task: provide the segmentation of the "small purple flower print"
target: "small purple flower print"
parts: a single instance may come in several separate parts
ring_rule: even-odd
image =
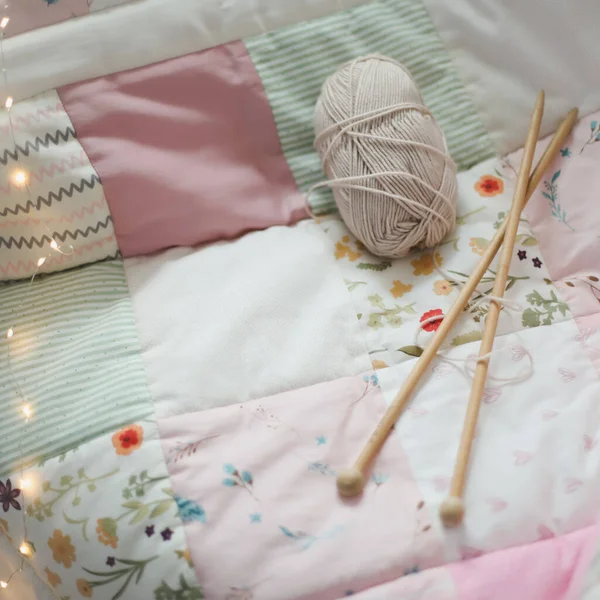
[[[534,257],[532,260],[533,264],[535,268],[541,268],[542,264],[543,264],[541,260],[537,257]]]
[[[17,488],[12,489],[12,484],[10,479],[7,479],[6,484],[3,484],[0,480],[0,503],[2,503],[3,511],[7,513],[11,506],[17,510],[21,510],[21,504],[15,499],[21,495],[21,490]]]
[[[161,530],[161,535],[164,541],[170,541],[173,534],[173,531],[169,528],[167,528],[162,531]]]
[[[154,525],[150,525],[145,528],[145,534],[149,537],[153,536],[155,532],[155,527]]]
[[[109,556],[108,558],[107,556],[106,564],[111,567],[114,567],[116,563],[116,561],[115,557],[111,556]]]
[[[519,250],[517,254],[520,261],[527,259],[527,254],[525,250]]]

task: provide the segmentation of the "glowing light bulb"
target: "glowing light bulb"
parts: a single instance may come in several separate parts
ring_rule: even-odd
[[[9,22],[9,17],[3,17],[1,21],[0,22],[0,27],[1,29],[5,29]]]
[[[27,489],[31,486],[31,480],[27,478],[24,478],[20,480],[20,487],[22,490]]]
[[[23,406],[22,411],[26,418],[27,419],[31,418],[33,412],[29,404],[27,404]]]
[[[0,580],[0,588],[5,589],[8,587],[8,583],[6,581],[2,580],[1,582]]]
[[[26,182],[27,181],[27,177],[26,173],[22,170],[17,170],[13,176],[13,180],[15,184],[19,186],[23,186]]]
[[[14,333],[14,331],[12,327],[7,330],[6,337],[9,339],[13,337]]]
[[[12,107],[13,103],[13,98],[10,96],[6,97],[5,106],[8,110],[9,109]]]
[[[19,551],[23,556],[28,557],[32,555],[32,548],[30,544],[28,542],[24,541],[19,548]]]
[[[50,244],[50,246],[53,250],[57,250],[58,249],[58,245],[56,241],[54,240],[52,240]]]
[[[46,260],[46,259],[47,258],[43,257],[39,259],[38,258],[37,265],[38,267],[42,266]]]

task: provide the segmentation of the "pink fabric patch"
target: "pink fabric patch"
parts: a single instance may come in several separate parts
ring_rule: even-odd
[[[342,597],[443,562],[442,544],[421,497],[397,438],[392,434],[373,466],[362,498],[345,501],[337,495],[335,474],[361,449],[387,407],[380,390],[369,374],[321,384],[246,403],[158,420],[173,489],[176,494],[198,578],[208,598],[253,597],[265,600],[300,599],[322,600]]]
[[[470,560],[450,565],[449,568],[453,576],[460,600],[483,600],[530,599],[541,600],[574,600],[581,587],[583,577],[589,565],[598,536],[597,527],[589,527],[573,533],[523,546],[495,552]]]
[[[173,246],[190,246],[222,239],[229,239],[251,230],[292,223],[304,217],[303,200],[283,155],[271,111],[260,79],[242,42],[235,42],[164,62],[60,88],[59,93],[83,146],[101,178],[113,218],[119,246],[124,256],[140,255]]]
[[[600,187],[600,172],[597,167],[600,160],[600,113],[583,118],[576,126],[560,153],[547,170],[540,184],[525,208],[525,213],[537,238],[549,272],[576,317],[597,313],[600,309],[600,269],[598,259],[600,255],[600,211],[597,207],[597,191]],[[519,151],[508,158],[517,169],[523,152]],[[535,156],[539,156],[549,141],[550,136],[538,144]]]
[[[28,31],[54,24],[78,16],[87,15],[89,11],[87,0],[60,0],[56,2],[45,0],[12,0],[8,2],[3,2],[2,5],[9,4],[6,14],[10,20],[5,30],[5,36],[10,37]]]

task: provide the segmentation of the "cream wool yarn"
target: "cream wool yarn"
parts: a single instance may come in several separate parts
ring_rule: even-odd
[[[444,136],[428,109],[424,106],[422,97],[410,74],[401,64],[384,56],[374,55],[359,58],[344,65],[325,81],[315,111],[316,148],[329,180],[313,187],[331,186],[342,218],[354,235],[375,255],[392,258],[403,257],[416,247],[434,247],[455,227],[457,186],[455,165],[449,156]]]

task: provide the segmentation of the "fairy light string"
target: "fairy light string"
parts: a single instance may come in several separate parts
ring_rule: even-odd
[[[22,299],[13,315],[13,323],[5,330],[7,367],[16,393],[19,398],[19,409],[24,420],[25,428],[35,416],[34,405],[24,392],[13,369],[11,347],[15,340],[15,335],[18,331],[16,319],[29,299],[33,283],[41,268],[50,256],[55,252],[64,255],[71,255],[74,251],[73,246],[69,244],[70,252],[65,252],[53,238],[54,233],[48,228],[46,221],[42,219],[41,223],[48,233],[51,241],[44,254],[38,258],[35,269],[30,279]],[[27,172],[19,163],[19,154],[11,112],[14,102],[13,98],[9,93],[9,85],[4,50],[4,37],[5,31],[10,22],[10,18],[5,13],[0,20],[0,55],[2,78],[6,95],[4,102],[4,108],[7,114],[10,143],[15,151],[17,168],[10,176],[13,185],[25,191],[27,198],[33,207],[33,194],[29,185],[29,177]],[[26,490],[31,487],[30,481],[25,475],[25,457],[23,443],[24,436],[20,435],[18,443],[20,480],[19,487],[21,494],[22,537],[18,543],[19,563],[17,568],[10,573],[7,577],[0,572],[0,594],[9,588],[13,579],[24,571],[26,560],[31,558],[34,553],[33,546],[28,538],[26,506]],[[4,3],[4,14],[9,5]],[[50,589],[52,597],[56,597],[54,592]]]

